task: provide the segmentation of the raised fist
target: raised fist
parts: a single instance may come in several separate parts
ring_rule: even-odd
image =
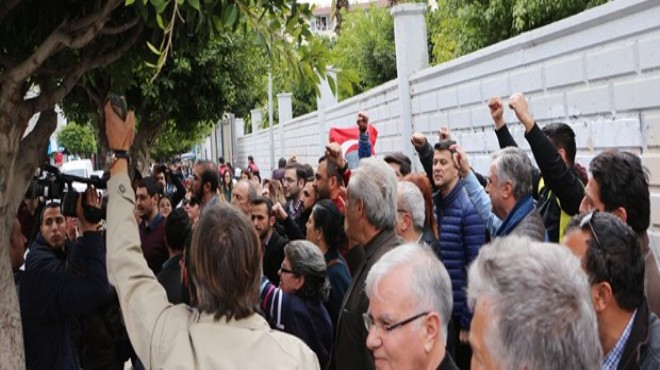
[[[444,141],[451,140],[451,130],[446,126],[442,126],[439,131],[438,133],[439,139],[440,141]]]
[[[515,113],[518,119],[525,127],[527,132],[533,127],[534,123],[533,119],[530,114],[527,101],[522,93],[516,93],[511,95],[509,99],[509,106]]]
[[[492,117],[495,124],[495,128],[498,129],[504,126],[505,122],[503,118],[503,103],[501,97],[491,97],[488,102],[488,106],[490,110],[491,117]]]
[[[425,146],[427,141],[427,140],[424,134],[417,132],[412,135],[411,142],[413,146],[417,149],[419,149]]]

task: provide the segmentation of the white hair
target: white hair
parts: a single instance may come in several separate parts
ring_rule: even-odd
[[[375,291],[384,277],[389,275],[396,269],[410,266],[412,272],[410,276],[410,287],[413,297],[413,306],[420,312],[427,310],[434,311],[440,315],[442,322],[442,333],[446,344],[447,332],[447,326],[451,316],[453,304],[453,298],[450,277],[445,267],[428,246],[415,244],[404,244],[393,249],[385,254],[373,265],[368,274],[365,283],[365,291],[368,298]]]
[[[348,184],[349,204],[361,199],[363,201],[367,220],[371,225],[379,229],[394,229],[396,225],[396,198],[397,180],[395,175],[390,166],[380,159],[372,157],[361,160],[358,168],[352,172],[351,178]]]
[[[484,336],[484,342],[490,353],[498,359],[503,369],[533,369],[537,370],[566,369],[583,370],[601,369],[602,351],[598,335],[596,317],[592,303],[589,283],[578,259],[565,247],[554,244],[534,242],[527,238],[511,236],[497,239],[481,249],[479,255],[469,269],[468,278],[468,306],[473,310],[477,301],[486,302],[488,321]]]
[[[412,219],[414,230],[421,231],[424,227],[426,215],[425,214],[425,202],[422,194],[418,187],[411,182],[406,181],[398,182],[397,189],[397,210],[403,210],[409,213]]]

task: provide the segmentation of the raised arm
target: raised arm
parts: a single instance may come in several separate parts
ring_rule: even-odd
[[[529,143],[533,154],[545,183],[552,192],[556,195],[559,200],[562,210],[571,216],[577,214],[581,200],[584,196],[584,188],[576,172],[568,168],[558,150],[550,140],[542,131],[533,119],[529,110],[527,101],[522,94],[518,93],[512,95],[509,100],[509,106],[515,112],[518,119],[525,128],[525,136]]]
[[[107,216],[107,264],[109,280],[116,288],[120,303],[124,321],[133,346],[140,359],[148,365],[150,360],[152,336],[161,313],[169,305],[165,290],[158,282],[143,256],[137,224],[133,215],[135,204],[135,197],[127,171],[129,162],[121,157],[111,164],[111,175],[108,185],[109,198]],[[110,148],[115,151],[128,151],[132,145],[134,133],[134,117],[131,111],[125,121],[118,117],[108,103],[105,109],[107,135]]]
[[[495,130],[498,140],[499,145],[501,149],[511,146],[518,146],[514,139],[510,133],[506,124],[503,117],[503,112],[504,108],[502,99],[499,97],[491,97],[488,102],[488,106],[490,110],[491,116],[494,122]]]

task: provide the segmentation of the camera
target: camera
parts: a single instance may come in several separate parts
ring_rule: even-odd
[[[73,182],[77,182],[93,186],[97,189],[107,189],[107,180],[106,176],[101,178],[92,174],[91,178],[86,178],[69,174],[61,173],[58,168],[49,164],[45,164],[40,167],[28,186],[25,198],[32,199],[43,197],[48,200],[59,199],[61,203],[62,211],[63,215],[69,217],[77,217],[76,210],[76,205],[78,197],[82,195],[74,189]],[[82,196],[81,202],[85,219],[89,222],[97,223],[106,218],[106,212],[107,198],[104,198],[101,209],[93,207],[87,205],[86,197]]]

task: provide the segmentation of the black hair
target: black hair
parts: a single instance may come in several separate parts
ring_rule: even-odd
[[[281,157],[278,162],[278,167],[281,168],[285,168],[287,165],[287,160],[283,157]]]
[[[313,214],[316,228],[322,230],[323,236],[330,252],[345,245],[347,240],[347,239],[344,229],[344,216],[333,201],[328,199],[317,201],[312,209],[312,216]]]
[[[147,192],[150,197],[161,194],[161,189],[154,177],[150,176],[149,176],[142,178],[139,183],[138,188],[146,188]]]
[[[207,183],[209,183],[211,187],[210,192],[216,192],[219,184],[219,175],[217,170],[207,168],[202,171],[200,178],[200,183],[202,187]]]
[[[411,173],[412,164],[410,159],[404,154],[400,152],[395,152],[385,156],[384,161],[389,164],[394,163],[398,164],[400,167],[401,176],[405,176]]]
[[[218,161],[220,164],[224,164],[225,162],[225,161],[224,157],[220,156],[218,159]]]
[[[593,178],[597,182],[600,192],[599,197],[608,213],[620,207],[625,208],[627,215],[627,224],[640,235],[648,229],[650,224],[650,201],[648,173],[642,165],[641,160],[637,155],[627,152],[610,150],[599,154],[591,161],[589,169]]]
[[[448,150],[446,151],[451,151],[450,147],[454,145],[456,145],[456,141],[450,140],[443,140],[441,141],[440,141],[434,145],[434,150],[439,151]]]
[[[544,126],[542,130],[544,133],[550,140],[557,149],[564,149],[568,158],[571,167],[574,163],[576,154],[576,147],[575,134],[571,127],[565,123],[558,122],[560,123],[552,123]]]
[[[327,169],[327,176],[329,180],[331,177],[335,177],[337,182],[338,187],[339,186],[343,186],[343,176],[339,171],[335,164],[331,161],[327,160],[326,156],[322,156],[321,158],[320,156],[318,163],[324,162],[325,161],[327,165],[326,167]]]
[[[589,232],[591,236],[588,242],[588,248],[584,257],[584,264],[586,272],[592,284],[603,282],[609,282],[615,299],[620,307],[631,312],[640,306],[644,298],[644,281],[645,267],[639,238],[632,228],[625,224],[621,219],[609,213],[601,212],[594,212],[591,217],[590,224],[583,225],[582,230]],[[576,216],[567,227],[567,231],[578,227],[590,213]]]
[[[43,224],[43,221],[44,215],[47,209],[50,209],[55,208],[60,209],[60,213],[61,211],[61,204],[57,201],[50,201],[44,205],[40,212],[39,222],[39,226]]]
[[[187,213],[181,208],[177,208],[172,211],[166,220],[165,229],[165,237],[169,248],[178,251],[183,251],[187,239],[191,231],[191,222]]]
[[[270,197],[261,196],[257,196],[250,199],[249,198],[251,205],[259,205],[266,204],[267,206],[267,216],[270,217],[272,210],[273,206],[273,202]]]
[[[305,183],[307,180],[307,172],[304,166],[296,162],[286,165],[285,170],[295,169],[296,173],[296,182],[301,179],[303,179]]]

